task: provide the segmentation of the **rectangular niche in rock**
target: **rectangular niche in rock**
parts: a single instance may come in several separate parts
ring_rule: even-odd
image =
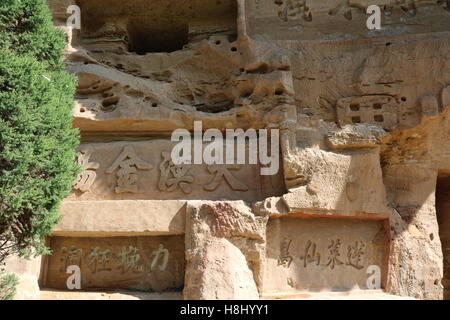
[[[88,0],[78,0],[77,2],[81,9],[82,19],[81,40],[87,46],[92,43],[96,50],[128,51],[143,55],[147,53],[170,52],[181,50],[189,41],[205,39],[212,35],[222,35],[229,36],[231,40],[236,39],[237,29],[236,25],[237,13],[237,4],[235,0],[210,1],[206,0],[177,1],[171,0],[154,0],[150,1],[144,0],[107,0],[99,2]]]
[[[249,33],[251,37],[260,40],[306,40],[339,41],[380,38],[394,36],[444,32],[450,32],[450,9],[448,1],[390,0],[358,0],[354,1],[342,0],[271,0],[263,1],[251,0],[251,9],[247,10],[251,15],[249,22]],[[366,8],[371,5],[376,5],[380,8],[381,18],[381,30],[369,30],[366,24],[368,19],[371,15],[366,14]]]
[[[82,290],[93,290],[116,289],[155,292],[182,291],[184,284],[185,256],[184,235],[170,235],[168,236],[103,237],[49,237],[49,245],[53,254],[46,258],[41,287],[54,289],[67,290],[67,280],[71,275],[66,272],[68,267],[74,265],[80,268]]]
[[[386,235],[385,220],[361,220],[341,218],[280,218],[270,220],[267,229],[267,254],[264,272],[263,290],[264,294],[269,295],[280,293],[335,291],[363,290],[367,289],[367,281],[375,269],[379,270],[381,288],[385,282],[388,253],[388,241]]]
[[[443,275],[442,284],[444,288],[444,299],[450,300],[450,174],[443,172],[439,172],[436,187],[436,212],[439,225],[439,237],[441,242],[443,257]],[[430,234],[431,241],[435,235]]]

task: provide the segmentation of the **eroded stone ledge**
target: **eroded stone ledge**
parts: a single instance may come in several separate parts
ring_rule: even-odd
[[[60,210],[63,217],[52,233],[56,236],[114,236],[151,235],[176,234],[185,234],[185,219],[186,201],[170,200],[123,200],[121,201],[68,201],[64,202]]]

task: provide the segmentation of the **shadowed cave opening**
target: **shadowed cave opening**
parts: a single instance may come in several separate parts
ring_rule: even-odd
[[[444,288],[444,299],[449,300],[450,298],[450,173],[439,173],[436,186],[436,211],[439,228],[439,234],[441,242],[443,255],[443,275],[442,284]]]
[[[207,39],[211,36],[226,36],[231,42],[237,39],[237,4],[235,0],[210,1],[206,0],[154,0],[150,1],[144,0],[105,0],[101,3],[88,0],[76,0],[81,9],[82,20],[81,39],[90,44],[96,43],[96,50],[105,49],[112,50],[116,45],[116,49],[123,46],[124,50],[142,55],[148,53],[171,52],[182,50],[185,45],[192,41]]]
[[[189,28],[188,24],[173,24],[169,29],[159,28],[153,28],[133,22],[128,26],[128,41],[129,51],[142,55],[152,52],[173,52],[178,50],[182,50],[184,46],[189,42]]]

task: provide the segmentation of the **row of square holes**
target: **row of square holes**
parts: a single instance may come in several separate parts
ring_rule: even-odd
[[[360,105],[358,104],[350,104],[350,107],[351,111],[359,111],[360,109]],[[384,120],[384,119],[383,115],[374,115],[374,121],[377,122],[383,122]],[[352,118],[351,116],[352,123],[361,123],[361,118],[358,116],[353,116]],[[380,103],[374,103],[372,106],[374,110],[378,110],[382,109],[382,104]]]
[[[377,122],[383,122],[384,120],[384,119],[383,115],[374,115],[374,121]],[[352,118],[351,116],[352,123],[361,123],[361,119],[360,116],[353,116]]]
[[[359,111],[360,109],[360,105],[356,103],[352,104],[350,104],[350,110],[353,111]],[[383,115],[374,115],[374,121],[377,122],[382,122],[385,120],[384,119]],[[358,116],[352,116],[351,119],[353,123],[359,123],[361,122],[361,118]],[[380,103],[374,103],[372,106],[374,110],[378,110],[382,109],[382,104]],[[402,101],[404,102],[408,100],[407,99],[406,97],[402,97],[401,100]]]
[[[360,105],[355,103],[354,104],[350,104],[350,107],[351,111],[359,111],[360,109]],[[380,103],[375,103],[372,105],[373,109],[377,110],[382,109],[382,104]]]
[[[360,105],[357,103],[353,103],[349,105],[351,106],[350,107],[351,111],[359,111],[360,109]],[[375,103],[372,105],[373,109],[378,110],[382,108],[383,104],[381,103]],[[407,100],[407,98],[405,97],[401,97],[401,101],[404,102],[408,101]]]

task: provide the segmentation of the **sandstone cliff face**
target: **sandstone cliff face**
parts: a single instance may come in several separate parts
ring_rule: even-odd
[[[113,271],[103,274],[103,287],[137,289],[161,292],[183,290],[186,299],[254,299],[319,291],[369,289],[370,267],[379,268],[381,288],[388,293],[424,299],[442,299],[450,279],[448,190],[450,166],[449,114],[450,98],[450,9],[444,1],[402,4],[389,0],[376,1],[383,9],[383,28],[380,32],[367,30],[365,9],[372,1],[357,1],[359,5],[347,5],[340,0],[312,1],[304,0],[142,1],[49,0],[56,25],[68,32],[69,44],[66,54],[67,68],[79,78],[74,110],[74,126],[81,130],[82,143],[78,160],[84,171],[60,210],[64,217],[49,242],[62,261],[43,258],[40,280],[41,288],[56,288],[64,284],[61,274],[66,263],[85,264],[88,272],[100,272],[93,252],[106,254]],[[205,165],[176,167],[167,155],[173,146],[169,134],[178,127],[193,131],[195,121],[202,121],[202,129],[267,129],[280,131],[280,170],[273,176],[261,176],[259,165],[246,164],[221,170]],[[81,7],[82,30],[66,28],[67,6],[74,4]],[[122,252],[119,244],[95,242],[97,238],[122,237],[128,251]],[[178,256],[180,244],[185,247],[185,265]],[[86,280],[81,285],[86,289],[102,289]],[[88,237],[93,243],[83,247],[76,241]],[[135,262],[123,269],[123,254]],[[130,248],[150,247],[139,255]],[[166,251],[170,267],[162,268]]]

